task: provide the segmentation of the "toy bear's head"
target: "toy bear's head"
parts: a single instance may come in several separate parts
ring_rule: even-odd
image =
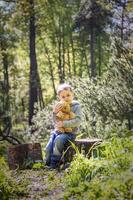
[[[61,111],[63,112],[67,112],[65,113],[70,112],[70,104],[68,102],[62,101],[59,103],[63,106],[62,107]]]

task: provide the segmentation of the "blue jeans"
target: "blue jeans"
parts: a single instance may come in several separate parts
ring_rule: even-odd
[[[74,141],[75,137],[76,138],[75,134],[71,133],[63,133],[59,134],[59,133],[55,131],[53,132],[52,133],[47,145],[46,146],[46,150],[45,148],[46,154],[46,164],[50,164],[51,162],[51,157],[56,157],[57,160],[60,160],[61,157],[64,149],[65,149],[65,146],[68,141]]]

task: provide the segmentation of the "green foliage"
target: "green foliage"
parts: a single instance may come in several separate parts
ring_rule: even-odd
[[[5,142],[0,142],[0,157],[7,157],[7,143]]]
[[[88,40],[90,29],[89,32],[82,29],[83,28],[74,30],[75,18],[79,14],[82,20],[90,23],[91,19],[93,18],[96,31],[95,32],[96,44],[93,44],[95,48],[95,59],[97,74],[102,74],[104,70],[108,68],[108,59],[112,53],[108,51],[107,47],[109,46],[109,38],[112,32],[104,25],[110,26],[110,16],[113,10],[111,4],[104,1],[94,0],[96,1],[82,1],[78,0],[68,1],[70,0],[62,1],[41,1],[34,1],[35,6],[36,40],[36,48],[38,69],[45,105],[47,105],[55,94],[54,88],[61,80],[66,80],[77,76],[82,77],[88,77],[90,74],[90,49],[88,48],[90,37]],[[22,128],[24,130],[27,124],[29,96],[28,94],[29,86],[29,41],[28,36],[30,7],[28,2],[24,0],[20,1],[7,1],[3,0],[0,6],[0,22],[2,45],[0,51],[0,74],[1,78],[0,87],[1,90],[0,95],[0,110],[2,117],[5,116],[11,117],[12,125],[19,124],[20,122],[24,124]],[[100,112],[104,112],[104,118],[106,115],[106,109],[108,112],[108,106],[104,107],[101,101],[102,107]],[[107,92],[111,95],[112,90],[106,90],[106,84],[101,93]],[[125,33],[129,22],[127,19],[127,23],[124,25]],[[131,13],[126,11],[127,18],[130,18]],[[126,8],[131,9],[132,7],[128,2]],[[130,62],[130,57],[126,64],[124,60],[123,64],[126,65]],[[118,105],[120,100],[118,97],[113,101],[118,101]],[[121,93],[118,89],[116,93]],[[116,5],[116,10],[120,11],[117,7]],[[126,38],[128,38],[128,34],[126,34]],[[127,41],[125,45],[129,45]],[[120,64],[118,68],[122,68]],[[9,104],[9,108],[5,104]],[[114,23],[118,20],[113,20]],[[7,95],[7,99],[5,102],[5,99]],[[123,86],[124,94],[125,92],[124,88]],[[10,85],[5,85],[7,83]]]
[[[84,137],[101,137],[108,138],[118,134],[119,136],[126,133],[125,129],[127,128],[131,129],[133,125],[132,117],[133,95],[133,63],[131,50],[128,49],[122,45],[120,41],[114,38],[114,40],[111,47],[112,57],[109,64],[109,68],[108,72],[104,73],[103,77],[96,80],[88,79],[71,79],[70,83],[73,85],[75,93],[76,98],[81,102],[83,113],[83,119],[81,127],[81,135]],[[34,125],[32,127],[34,134],[28,134],[29,138],[33,140],[33,141],[37,140],[44,141],[49,134],[53,128],[52,123],[52,107],[55,102],[53,101],[50,105],[46,106],[43,110],[38,110],[33,120]]]
[[[33,165],[33,159],[29,158],[27,159],[25,159],[22,166],[22,169],[32,169]],[[20,169],[21,169],[21,168],[20,167]]]
[[[112,14],[112,8],[111,4],[106,2],[102,0],[101,1],[97,0],[93,1],[89,0],[87,1],[83,1],[81,0],[81,4],[77,18],[77,25],[84,26],[89,26],[88,32],[89,31],[90,31],[92,27],[92,20],[93,22],[93,27],[96,33],[98,31],[99,33],[103,32],[102,28],[103,30],[108,22],[109,25],[109,21],[112,21],[108,18],[111,18]]]
[[[23,184],[19,184],[16,182],[14,180],[11,174],[11,173],[8,168],[7,165],[2,157],[0,159],[0,199],[3,200],[10,199],[11,197],[14,198],[17,196],[21,196],[25,193],[24,188],[25,186]]]
[[[72,80],[71,82],[75,89],[76,95],[81,102],[83,110],[84,115],[83,126],[83,132],[89,133],[94,136],[94,132],[101,135],[108,132],[112,131],[113,128],[116,133],[116,130],[120,131],[124,129],[128,126],[130,130],[133,125],[132,117],[133,97],[133,61],[131,51],[125,47],[123,47],[122,43],[114,38],[114,43],[113,41],[111,49],[112,53],[112,57],[109,64],[109,68],[107,72],[103,76],[103,77],[96,80],[84,79]],[[95,127],[96,131],[93,130]],[[128,124],[130,120],[130,125]]]
[[[119,138],[115,137],[105,142],[95,148],[98,152],[96,159],[92,154],[91,159],[84,158],[84,156],[80,154],[77,155],[71,165],[69,170],[66,174],[65,180],[67,184],[68,190],[66,194],[66,199],[73,195],[79,199],[86,199],[86,198],[91,200],[96,199],[102,200],[103,199],[109,200],[118,199],[123,199],[121,200],[127,199],[131,200],[133,197],[132,189],[133,190],[133,146],[132,137],[128,138]]]
[[[43,169],[44,167],[44,163],[39,162],[41,163],[37,162],[39,163],[34,163],[32,167],[32,169]]]

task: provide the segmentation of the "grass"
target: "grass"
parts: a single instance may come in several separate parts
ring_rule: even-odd
[[[42,199],[45,197],[46,200],[53,199],[56,197],[57,200],[63,199],[65,200],[70,199],[74,199],[105,200],[132,200],[133,198],[133,136],[120,138],[118,137],[113,137],[110,139],[103,142],[93,150],[91,159],[86,158],[76,150],[76,155],[74,159],[69,168],[64,171],[59,172],[54,170],[55,171],[46,170],[42,163],[35,163],[32,169],[28,170],[23,170],[9,171],[6,163],[3,157],[0,161],[0,186],[6,194],[0,199],[11,199],[15,200],[22,199]]]

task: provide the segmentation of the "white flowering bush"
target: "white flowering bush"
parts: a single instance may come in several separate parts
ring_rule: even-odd
[[[117,41],[114,45],[112,49],[116,51],[112,53],[112,58],[109,64],[109,70],[100,78],[94,80],[90,79],[79,79],[71,81],[72,86],[73,85],[77,97],[80,101],[82,105],[82,109],[84,114],[84,118],[82,126],[84,132],[85,132],[90,136],[97,136],[100,134],[101,137],[104,133],[106,134],[114,129],[114,132],[120,132],[124,129],[128,127],[130,129],[132,128],[133,106],[133,59],[132,55],[130,51],[121,46],[121,44]]]
[[[51,104],[47,105],[43,110],[38,110],[37,108],[37,111],[33,118],[32,123],[33,121],[33,125],[27,130],[26,136],[26,140],[29,140],[33,142],[37,141],[41,142],[45,142],[49,136],[51,132],[54,128],[53,124],[52,115],[53,105],[57,102],[54,100]]]

